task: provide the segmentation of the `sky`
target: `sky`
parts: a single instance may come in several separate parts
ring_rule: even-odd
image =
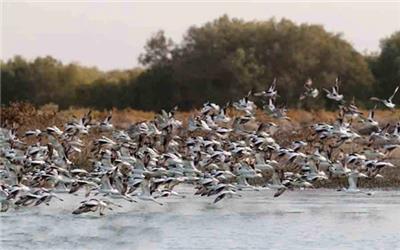
[[[33,2],[9,1],[1,0],[1,60],[6,60],[16,55],[21,55],[29,60],[39,56],[51,55],[65,63],[75,62],[88,66],[95,66],[103,70],[132,68],[139,65],[137,59],[149,37],[161,29],[176,42],[180,42],[185,31],[192,25],[198,26],[226,14],[230,16],[247,20],[267,20],[274,17],[278,20],[284,17],[297,23],[322,24],[328,32],[342,33],[344,38],[348,41],[360,52],[370,52],[379,51],[379,40],[400,29],[400,1],[388,3],[378,2],[353,2],[349,3],[339,2],[322,3],[318,2],[170,2],[164,1],[160,2],[92,1],[88,2],[78,1],[61,1],[55,2],[47,1]]]

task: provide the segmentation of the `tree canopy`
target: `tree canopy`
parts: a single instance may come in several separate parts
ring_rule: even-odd
[[[180,44],[173,47],[162,53],[170,55],[170,60],[151,60],[148,74],[153,74],[158,87],[163,89],[165,85],[173,85],[176,98],[169,100],[187,109],[197,106],[207,100],[222,103],[238,98],[251,90],[261,90],[267,87],[275,77],[278,81],[278,88],[284,101],[291,105],[295,104],[305,82],[308,78],[312,79],[317,87],[330,87],[339,75],[343,83],[342,90],[351,97],[366,98],[373,83],[373,77],[364,58],[349,43],[342,39],[340,35],[326,32],[322,26],[305,24],[297,25],[290,21],[285,19],[278,21],[273,19],[263,22],[254,21],[249,22],[224,16],[201,27],[191,27]],[[172,72],[172,77],[166,79],[155,76],[163,73],[161,69]],[[160,32],[154,37],[145,48],[150,48],[155,40],[166,41],[165,37],[160,40]],[[150,58],[155,52],[146,50],[144,57]],[[365,91],[354,91],[362,87]],[[166,48],[164,43],[160,42],[162,48]],[[322,100],[320,107],[325,104]],[[169,79],[173,83],[166,83]]]
[[[198,107],[207,100],[222,104],[241,97],[250,90],[257,91],[263,90],[276,78],[280,98],[278,102],[292,106],[298,105],[298,98],[303,89],[304,82],[311,77],[316,88],[330,88],[339,76],[341,80],[340,89],[348,99],[355,97],[360,102],[367,101],[373,90],[380,95],[389,95],[400,82],[400,32],[395,33],[381,42],[382,52],[375,56],[363,56],[338,34],[327,32],[321,25],[296,24],[289,20],[246,21],[223,16],[201,26],[193,26],[189,28],[180,42],[175,44],[163,31],[156,32],[147,42],[142,53],[138,59],[144,68],[135,68],[131,70],[103,72],[93,67],[86,67],[76,64],[63,64],[50,56],[36,58],[33,62],[17,56],[1,64],[1,104],[7,104],[14,101],[28,101],[37,105],[53,102],[64,108],[71,106],[82,106],[101,109],[130,107],[145,110],[157,110],[177,105],[184,110]],[[324,98],[320,98],[310,103],[303,103],[301,107],[308,107],[311,103],[314,108],[329,107],[330,103]]]
[[[377,82],[376,87],[376,93],[384,97],[388,97],[392,94],[394,89],[400,84],[400,31],[397,31],[387,38],[381,40],[381,53],[375,57],[371,59],[371,69],[374,75]],[[400,99],[397,95],[394,101],[400,100]]]

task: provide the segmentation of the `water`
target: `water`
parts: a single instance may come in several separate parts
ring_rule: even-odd
[[[272,191],[242,192],[244,197],[221,201],[215,205],[211,204],[212,199],[205,197],[193,197],[191,189],[185,188],[181,191],[188,195],[186,199],[176,198],[160,199],[165,206],[144,202],[131,204],[125,201],[119,201],[124,207],[109,211],[105,217],[100,217],[98,213],[73,216],[71,212],[83,198],[67,195],[64,202],[53,200],[51,205],[19,210],[0,214],[1,249],[161,249],[374,249],[400,249],[400,191],[375,191],[373,196],[358,194],[347,194],[330,190],[311,190],[286,192],[279,198],[272,198]]]

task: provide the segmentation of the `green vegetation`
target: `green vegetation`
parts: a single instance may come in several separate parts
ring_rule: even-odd
[[[400,83],[400,31],[397,31],[388,38],[381,40],[381,52],[379,55],[371,56],[369,59],[370,68],[374,75],[376,79],[377,83],[375,87],[377,92],[382,96],[390,96],[392,92]],[[400,100],[400,98],[395,96],[395,102]]]
[[[240,97],[250,90],[257,91],[264,89],[277,77],[279,93],[281,97],[278,101],[292,107],[298,103],[298,98],[303,89],[303,83],[310,77],[317,88],[333,86],[335,78],[339,76],[341,80],[341,90],[348,99],[355,97],[362,106],[373,92],[381,96],[390,95],[400,79],[400,31],[381,42],[382,50],[380,54],[364,56],[359,53],[339,35],[326,32],[322,26],[305,24],[298,25],[286,19],[248,22],[223,16],[200,27],[190,27],[180,43],[175,43],[160,31],[149,39],[139,60],[143,67],[125,71],[104,72],[75,64],[64,65],[59,61],[51,57],[38,58],[32,61],[28,61],[19,56],[1,63],[1,103],[6,105],[14,101],[27,101],[37,105],[53,102],[63,109],[73,106],[103,109],[132,107],[136,109],[157,111],[162,108],[170,108],[177,105],[185,111],[200,106],[204,101],[208,100],[221,104]],[[330,104],[324,97],[311,102],[302,103],[300,107],[330,108]]]

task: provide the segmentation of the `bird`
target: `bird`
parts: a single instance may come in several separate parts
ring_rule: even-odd
[[[111,206],[122,207],[121,205],[117,204],[114,203],[108,200],[102,199],[97,199],[91,198],[93,199],[86,200],[81,202],[80,206],[71,213],[76,215],[84,213],[93,212],[99,211],[99,215],[102,216],[104,215],[104,210],[109,209],[109,210],[113,210]]]
[[[373,101],[382,102],[387,108],[388,106],[388,108],[393,110],[396,106],[392,101],[397,92],[398,92],[399,86],[397,86],[394,91],[392,95],[387,99],[381,99],[376,97],[372,97],[369,99]]]
[[[10,204],[8,199],[9,193],[5,185],[0,185],[0,201],[1,207],[0,212],[6,212],[9,208]]]
[[[326,97],[329,99],[339,102],[343,101],[344,96],[345,95],[339,94],[339,80],[340,79],[336,78],[335,84],[332,88],[332,91],[330,91],[324,88],[323,89],[326,93]]]
[[[236,195],[236,196],[241,197],[242,197],[241,195],[237,193],[233,190],[225,190],[221,192],[220,192],[213,202],[214,204],[218,202],[227,197],[232,197]]]
[[[278,95],[278,91],[277,93],[276,86],[277,80],[278,79],[274,78],[272,83],[269,87],[269,88],[263,91],[252,94],[257,97],[261,97],[275,99]]]
[[[156,201],[156,199],[151,195],[150,190],[150,183],[148,179],[144,179],[141,183],[140,185],[141,191],[134,196],[138,198],[139,199],[145,201],[150,201],[155,203],[161,206],[165,205],[164,204],[160,202]]]
[[[347,193],[361,193],[365,194],[369,196],[373,194],[370,192],[366,192],[359,189],[357,187],[358,178],[366,178],[368,177],[364,174],[357,171],[352,171],[347,174],[348,182],[349,185],[348,188],[343,188],[337,191],[343,191]]]
[[[313,84],[312,80],[309,78],[305,83],[304,85],[305,91],[303,92],[299,98],[300,101],[306,99],[307,97],[316,98],[317,98],[319,94],[319,90],[316,88],[312,88],[312,84]]]
[[[196,198],[200,196],[210,201],[210,206],[227,206],[223,200],[234,197],[238,199],[254,192],[277,199],[285,193],[294,190],[300,191],[337,179],[346,179],[349,187],[338,189],[349,194],[372,194],[357,187],[357,182],[361,177],[366,181],[385,178],[385,169],[396,168],[392,158],[396,149],[400,147],[400,122],[382,124],[376,117],[375,106],[365,118],[354,101],[344,102],[344,95],[339,94],[339,78],[330,92],[325,89],[327,98],[336,101],[337,117],[331,121],[319,122],[312,120],[305,124],[292,122],[285,105],[278,105],[279,100],[275,79],[267,90],[254,94],[250,91],[222,106],[210,101],[205,102],[201,109],[192,111],[188,120],[178,119],[176,106],[168,111],[162,110],[151,119],[139,121],[124,128],[117,127],[110,112],[100,122],[93,118],[90,111],[80,117],[70,116],[63,125],[53,124],[37,128],[33,126],[26,130],[2,124],[0,130],[0,194],[1,212],[11,213],[19,209],[45,208],[55,202],[69,202],[68,195],[82,200],[71,213],[76,215],[91,212],[97,212],[104,217],[106,209],[112,211],[114,207],[123,207],[118,203],[123,202],[128,206],[134,206],[139,201],[155,203],[163,207],[173,197],[189,203],[188,195],[180,191],[179,186],[191,187]],[[312,80],[308,79],[304,85],[305,91],[300,99],[317,98],[319,90],[312,87]],[[398,87],[386,102],[390,104],[397,91]],[[262,192],[266,189],[272,189],[272,193]],[[256,96],[262,100],[253,100]]]
[[[100,128],[100,131],[109,131],[113,129],[113,124],[111,122],[112,116],[111,112],[103,121],[99,123],[98,127]]]

